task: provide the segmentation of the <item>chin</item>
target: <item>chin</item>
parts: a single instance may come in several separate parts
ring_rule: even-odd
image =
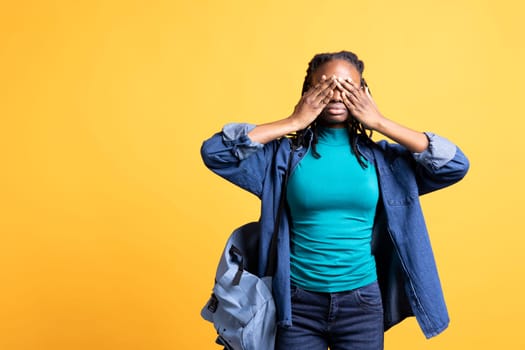
[[[322,113],[318,118],[318,121],[322,124],[327,125],[331,125],[342,124],[347,122],[349,118],[348,114],[339,114],[335,115]]]

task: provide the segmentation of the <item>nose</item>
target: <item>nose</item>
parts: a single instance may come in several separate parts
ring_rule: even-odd
[[[333,90],[334,92],[332,96],[332,100],[337,101],[342,101],[341,91],[337,88],[336,88]]]

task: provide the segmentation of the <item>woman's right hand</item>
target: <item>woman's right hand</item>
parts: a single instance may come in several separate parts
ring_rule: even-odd
[[[272,122],[258,125],[247,134],[252,141],[264,144],[293,132],[304,129],[312,123],[322,111],[330,101],[334,93],[337,83],[336,77],[327,78],[323,76],[320,82],[307,90],[296,105],[293,114],[283,119]]]
[[[289,118],[294,124],[294,129],[301,130],[309,126],[317,117],[330,101],[334,93],[334,90],[337,85],[337,78],[333,76],[329,78],[323,75],[320,82],[308,89],[301,98],[297,105],[295,106],[293,114]]]

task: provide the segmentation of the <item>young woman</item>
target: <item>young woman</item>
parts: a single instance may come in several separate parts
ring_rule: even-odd
[[[383,331],[414,314],[427,338],[437,335],[447,327],[449,320],[418,196],[450,185],[463,178],[469,167],[468,160],[456,145],[434,133],[414,131],[383,116],[374,102],[363,76],[364,63],[353,53],[344,51],[315,55],[309,64],[300,100],[289,117],[262,125],[232,123],[203,143],[201,151],[204,162],[212,171],[261,198],[260,275],[265,271],[269,247],[288,161],[292,157],[288,184],[285,191],[287,210],[279,225],[277,269],[273,281],[273,291],[278,313],[278,329],[275,349],[291,350],[383,349]],[[373,142],[368,132],[376,131],[396,142]]]

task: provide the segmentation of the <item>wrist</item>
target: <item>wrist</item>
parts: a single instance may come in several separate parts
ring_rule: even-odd
[[[300,118],[294,113],[293,114],[286,118],[286,126],[288,130],[288,133],[296,132],[297,131],[305,128],[306,127],[302,125]]]
[[[378,132],[382,134],[388,133],[388,130],[391,124],[391,121],[383,116],[384,115],[379,115],[376,119],[374,123],[370,127],[371,129]]]

